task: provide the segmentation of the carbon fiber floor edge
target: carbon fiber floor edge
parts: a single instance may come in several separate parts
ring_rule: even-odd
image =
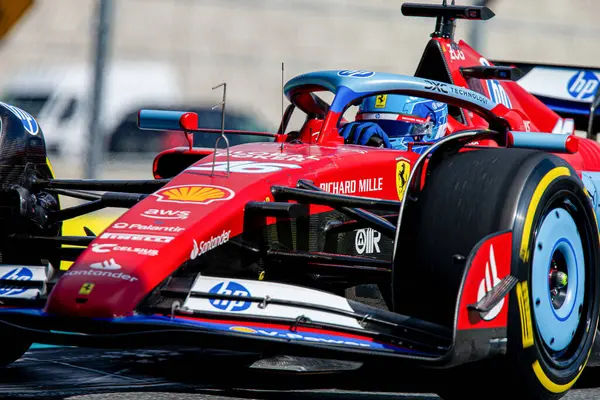
[[[400,373],[408,379],[402,379],[405,383],[390,385],[389,374],[373,373],[359,369],[340,373],[325,373],[317,363],[300,368],[294,363],[276,361],[277,371],[262,369],[256,355],[212,351],[188,352],[171,350],[117,351],[71,348],[37,348],[25,354],[23,358],[6,368],[0,375],[0,398],[6,399],[17,398],[89,400],[167,399],[198,400],[278,399],[295,400],[388,400],[392,399],[413,400],[434,400],[440,398],[432,394],[423,393],[424,382],[415,380],[408,371]],[[600,390],[593,388],[573,390],[564,398],[568,400],[600,399]],[[591,373],[584,376],[583,383],[586,387],[598,381]],[[339,368],[355,369],[347,364]],[[498,385],[498,377],[490,377]],[[290,369],[295,369],[295,373],[290,375]]]

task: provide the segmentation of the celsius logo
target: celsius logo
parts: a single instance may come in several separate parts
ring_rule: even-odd
[[[486,80],[486,83],[488,90],[490,98],[494,103],[502,104],[508,108],[513,108],[509,97],[505,90],[500,83],[496,80]],[[485,66],[491,66],[490,62],[484,58],[480,58],[480,63]]]
[[[338,72],[338,76],[350,77],[361,78],[367,78],[372,76],[375,75],[375,72],[362,70],[343,70]]]
[[[489,260],[486,264],[485,271],[485,277],[481,282],[479,287],[477,299],[478,302],[501,281],[498,276],[495,257],[493,249],[493,246],[490,246],[490,256]],[[487,321],[492,320],[498,316],[504,304],[504,298],[496,305],[484,316],[482,318]]]
[[[574,98],[580,100],[587,99],[593,96],[600,82],[596,74],[590,71],[579,71],[574,75],[572,76],[568,83],[567,89],[569,94]]]
[[[357,232],[355,238],[355,247],[358,254],[362,254],[364,253],[371,254],[375,252],[380,254],[379,242],[381,238],[381,233],[370,228],[356,230]]]
[[[235,282],[231,281],[227,283],[223,282],[219,283],[209,290],[210,294],[226,295],[244,297],[250,297],[250,292],[245,287]],[[234,312],[247,310],[250,307],[251,303],[243,300],[219,299],[213,299],[210,299],[211,305],[220,310]]]
[[[10,271],[1,277],[0,276],[0,280],[7,281],[5,280],[22,281],[29,281],[33,279],[33,275],[32,271],[27,268],[19,267],[21,268],[16,268]],[[7,296],[11,296],[18,295],[25,292],[28,289],[24,288],[16,288],[12,286],[6,285],[2,285],[0,288],[0,295]]]

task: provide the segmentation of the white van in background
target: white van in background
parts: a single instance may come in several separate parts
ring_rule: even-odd
[[[2,97],[5,102],[21,108],[33,115],[38,121],[44,133],[49,153],[80,159],[85,156],[88,147],[93,81],[93,67],[83,65],[47,66],[40,66],[34,69],[23,70],[8,79],[2,91]],[[107,66],[105,73],[103,98],[98,126],[106,144],[109,140],[108,134],[114,130],[124,117],[145,104],[168,105],[181,102],[182,96],[179,80],[175,69],[167,64],[152,62],[113,62]]]

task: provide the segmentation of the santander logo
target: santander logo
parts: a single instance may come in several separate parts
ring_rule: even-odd
[[[490,245],[490,251],[489,260],[486,264],[485,271],[485,276],[480,283],[477,297],[477,301],[479,301],[490,291],[502,281],[498,276],[495,257],[493,247],[494,246]],[[504,298],[484,316],[482,318],[487,321],[492,320],[498,316],[504,304],[505,300]]]

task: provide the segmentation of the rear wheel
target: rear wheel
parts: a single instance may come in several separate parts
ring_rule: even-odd
[[[461,380],[470,379],[466,385],[456,385],[455,374],[449,370],[448,380],[439,391],[444,399],[463,398],[472,393],[486,393],[486,397],[502,397],[518,393],[521,398],[544,399],[559,399],[570,389],[581,373],[590,354],[598,321],[598,308],[600,304],[599,279],[598,231],[594,211],[578,177],[565,161],[553,155],[528,150],[486,149],[455,155],[444,161],[432,172],[416,204],[412,206],[400,236],[396,258],[402,257],[402,264],[395,265],[394,300],[396,311],[453,327],[457,299],[465,264],[454,262],[457,254],[466,257],[483,236],[510,229],[513,233],[513,244],[511,274],[518,278],[518,284],[509,297],[509,316],[507,336],[507,356],[496,361],[460,367]],[[490,382],[495,382],[502,375],[502,384],[490,391]],[[430,298],[435,298],[436,306],[422,307]]]

